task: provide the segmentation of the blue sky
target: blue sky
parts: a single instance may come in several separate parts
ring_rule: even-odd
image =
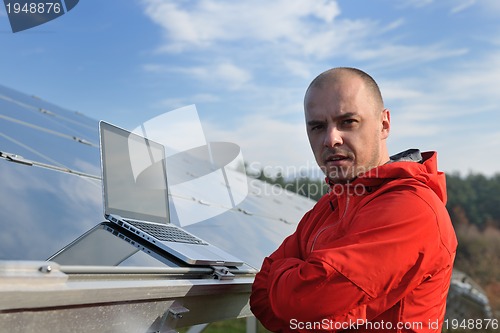
[[[95,119],[103,119],[130,129],[160,114],[185,105],[196,104],[208,141],[232,141],[241,146],[244,158],[253,165],[288,171],[301,170],[315,166],[304,129],[302,101],[306,87],[317,74],[331,67],[342,66],[358,67],[368,72],[379,82],[386,105],[391,111],[392,125],[389,148],[392,154],[412,147],[438,151],[440,167],[445,172],[457,171],[464,175],[472,171],[489,175],[500,171],[500,86],[500,0],[336,0],[254,0],[250,1],[216,0],[82,0],[72,11],[46,24],[15,34],[11,32],[4,6],[0,8],[0,84],[45,99],[68,109],[78,111]]]

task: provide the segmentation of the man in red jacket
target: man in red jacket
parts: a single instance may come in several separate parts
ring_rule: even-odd
[[[334,68],[323,73],[313,80],[305,94],[304,107],[308,137],[317,163],[324,172],[331,189],[302,219],[294,233],[287,238],[275,252],[265,259],[254,283],[250,303],[252,311],[265,327],[274,332],[354,331],[361,332],[440,332],[446,308],[446,301],[457,243],[455,234],[445,206],[446,200],[445,175],[437,170],[436,152],[421,153],[415,148],[389,158],[386,142],[390,128],[390,112],[384,107],[380,91],[375,81],[363,71],[352,68]]]

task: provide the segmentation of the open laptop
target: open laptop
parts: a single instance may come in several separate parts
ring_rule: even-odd
[[[117,266],[126,260],[137,254],[140,250],[155,259],[169,266],[181,266],[183,262],[162,250],[160,255],[158,248],[153,249],[148,242],[136,234],[119,227],[109,221],[105,221],[98,224],[64,247],[47,259],[49,261],[54,261],[61,265],[110,266]],[[144,264],[144,257],[139,257],[141,264]]]
[[[152,247],[169,254],[190,265],[214,265],[237,266],[243,265],[243,261],[171,223],[169,205],[165,152],[163,145],[103,121],[99,124],[104,210],[105,218],[116,226],[118,230],[126,230],[140,237],[149,243]]]

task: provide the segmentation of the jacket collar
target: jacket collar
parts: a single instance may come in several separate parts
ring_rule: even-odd
[[[421,164],[423,163],[424,159],[419,149],[412,148],[391,156],[389,161],[381,167],[376,167],[362,174],[350,181],[344,184],[334,183],[327,177],[325,177],[325,182],[329,185],[331,193],[338,193],[342,187],[341,193],[351,193],[350,188],[365,186],[370,187],[379,185],[386,177],[378,177],[380,176],[379,172],[385,169],[384,166],[396,162],[413,162]],[[373,191],[366,191],[369,193]]]
[[[328,178],[325,179],[330,188],[330,195],[339,196],[339,194],[357,195],[357,196],[364,195],[371,193],[384,183],[396,179],[412,178],[424,184],[436,193],[443,203],[446,203],[447,198],[446,191],[446,180],[443,172],[438,171],[437,166],[437,153],[432,151],[428,152],[421,152],[417,149],[410,149],[392,156],[389,162],[383,165],[374,168],[360,175],[356,178],[345,184],[338,184],[330,182]],[[362,190],[364,186],[366,191]]]
[[[390,161],[388,163],[396,162],[400,162],[404,161],[409,162],[413,162],[422,163],[423,159],[419,149],[409,149],[407,150],[402,152],[394,155],[390,157]]]

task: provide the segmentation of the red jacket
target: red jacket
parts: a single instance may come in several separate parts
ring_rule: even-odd
[[[265,327],[276,332],[352,331],[357,332],[440,332],[446,308],[446,301],[457,243],[455,234],[445,206],[446,198],[445,175],[437,171],[436,152],[422,153],[423,162],[398,161],[375,168],[364,174],[348,185],[335,184],[301,220],[295,232],[287,238],[277,250],[264,260],[261,270],[256,276],[250,301],[252,311]]]

